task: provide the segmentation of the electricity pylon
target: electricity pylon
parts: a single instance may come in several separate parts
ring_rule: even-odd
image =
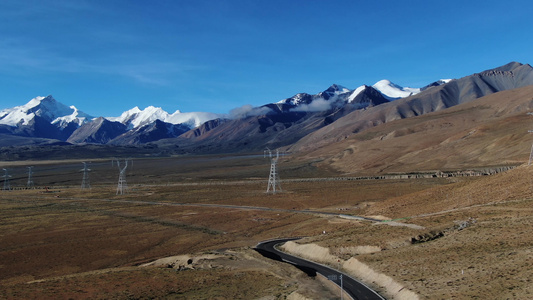
[[[27,188],[32,188],[36,187],[34,185],[33,178],[32,174],[33,176],[33,170],[32,172],[33,166],[29,166],[31,167],[28,167],[28,175]]]
[[[529,166],[531,166],[531,160],[533,160],[533,145],[531,145],[531,151],[529,153],[529,160],[527,164]],[[529,115],[533,115],[533,112],[528,112],[530,113],[526,113]],[[533,133],[533,130],[529,130],[526,132]]]
[[[8,170],[4,168],[3,169],[5,173],[2,177],[4,178],[4,181],[3,190],[11,190],[11,188],[9,180],[9,178],[12,176],[8,174]]]
[[[124,160],[124,164],[122,168],[119,160],[117,158],[116,163],[117,161],[117,166],[119,170],[119,177],[116,194],[119,195],[123,195],[127,190],[126,174],[126,170],[128,166],[128,159]]]
[[[81,189],[91,189],[89,177],[89,173],[88,172],[92,171],[87,167],[87,163],[86,162],[82,162],[82,163],[84,167],[80,171],[84,172],[83,173],[82,181],[81,185]]]
[[[264,151],[264,157],[268,156],[271,160],[271,164],[269,177],[267,189],[266,191],[267,193],[272,192],[273,194],[277,192],[277,191],[282,192],[279,175],[277,171],[277,163],[279,159],[279,150],[276,150],[276,154],[274,155],[271,150],[268,148]]]
[[[532,164],[531,163],[533,158],[533,145],[532,145],[530,153],[529,161],[528,162],[528,166]],[[529,133],[533,133],[533,130],[528,130]]]

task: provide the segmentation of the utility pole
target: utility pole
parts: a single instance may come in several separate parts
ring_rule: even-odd
[[[268,184],[266,192],[269,193],[271,190],[273,194],[277,191],[282,191],[281,188],[280,180],[279,175],[277,171],[277,163],[279,159],[279,150],[276,150],[276,154],[274,156],[272,152],[268,147],[264,152],[264,157],[268,156],[271,160],[271,164],[269,177]]]
[[[342,272],[339,277],[340,277],[340,288],[341,296],[341,300],[343,300],[343,277]],[[338,269],[340,272],[340,258],[338,261]]]
[[[338,273],[341,275],[337,276],[336,274],[329,275],[327,276],[328,280],[335,281],[340,281],[340,299],[343,300],[343,296],[344,292],[343,287],[343,277],[342,273]]]
[[[4,181],[3,190],[11,190],[11,188],[9,180],[9,178],[12,176],[8,174],[8,170],[4,168],[3,169],[5,173],[2,177],[4,178]]]
[[[88,172],[92,171],[87,167],[87,163],[86,162],[82,162],[83,166],[84,166],[82,170],[79,170],[83,172],[82,182],[81,185],[81,189],[91,189],[89,177],[89,173]]]
[[[29,166],[31,167],[28,167],[28,176],[27,187],[28,189],[33,188],[34,188],[34,183],[32,177],[33,173],[32,168],[33,170],[33,166]]]

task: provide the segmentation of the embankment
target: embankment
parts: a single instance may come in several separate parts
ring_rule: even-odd
[[[315,244],[298,244],[292,241],[288,241],[281,248],[285,251],[298,256],[335,267],[341,264],[342,266],[341,271],[345,272],[353,277],[370,286],[377,286],[389,299],[406,300],[419,299],[417,294],[409,290],[389,276],[375,271],[365,264],[353,257],[347,260],[343,260],[336,256],[331,254],[328,248],[322,247]]]

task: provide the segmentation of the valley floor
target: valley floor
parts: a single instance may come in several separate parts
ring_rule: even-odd
[[[31,190],[0,191],[0,297],[10,299],[104,298],[239,299],[320,299],[336,297],[338,291],[325,281],[309,277],[289,265],[266,260],[252,249],[259,241],[281,237],[306,236],[298,244],[326,251],[306,251],[315,259],[339,267],[350,273],[355,260],[369,269],[357,275],[389,299],[402,299],[397,287],[416,293],[420,299],[532,299],[533,205],[532,167],[521,166],[515,169],[491,176],[456,178],[435,178],[339,181],[288,181],[283,184],[283,193],[265,194],[266,181],[247,177],[232,181],[194,179],[180,184],[130,184],[127,195],[116,195],[115,186],[94,184],[91,190],[82,190],[74,185]],[[375,222],[323,214],[319,212],[372,217],[384,221]],[[252,206],[271,208],[275,210],[257,210]],[[244,166],[238,172],[250,174]],[[230,205],[251,207],[245,210]],[[383,282],[384,275],[390,279],[389,283]]]

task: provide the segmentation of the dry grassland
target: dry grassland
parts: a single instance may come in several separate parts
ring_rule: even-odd
[[[533,167],[522,166],[505,173],[448,184],[378,202],[370,206],[366,212],[371,215],[383,215],[396,219],[400,222],[421,225],[427,229],[417,230],[406,227],[387,226],[388,222],[379,223],[372,226],[359,226],[343,232],[311,238],[300,243],[310,243],[329,248],[331,254],[345,262],[354,257],[382,274],[387,274],[424,299],[531,299],[533,295],[533,226]],[[382,250],[367,254],[357,254],[353,245],[368,245],[377,246]],[[386,295],[386,287],[380,287]]]
[[[318,280],[310,278],[291,266],[267,260],[251,249],[259,241],[279,237],[306,236],[297,243],[326,246],[332,255],[346,261],[354,257],[378,272],[386,274],[424,299],[474,298],[527,299],[532,297],[532,227],[533,215],[531,200],[533,169],[524,167],[490,177],[447,179],[388,180],[283,182],[284,192],[273,195],[265,193],[268,165],[262,157],[249,157],[245,159],[202,157],[135,161],[128,179],[130,192],[122,196],[115,195],[117,171],[108,164],[93,164],[91,176],[92,190],[79,190],[81,164],[77,162],[35,168],[37,184],[50,186],[48,194],[41,189],[33,190],[0,191],[0,298],[15,299],[42,298],[46,299],[89,298],[93,299],[160,298],[187,299],[282,299],[299,296],[315,299],[335,298],[336,293]],[[283,179],[326,177],[332,174],[319,172],[312,164],[286,161],[280,172]],[[367,222],[300,211],[306,210],[381,217],[426,227],[419,229],[403,226],[389,226],[390,222]],[[170,259],[158,265],[141,266],[161,258],[177,256],[190,259]],[[23,173],[12,179],[12,185],[23,185]],[[458,231],[462,221],[469,221],[468,226]],[[411,244],[411,238],[420,239],[421,243]],[[387,296],[387,287],[377,286]]]

